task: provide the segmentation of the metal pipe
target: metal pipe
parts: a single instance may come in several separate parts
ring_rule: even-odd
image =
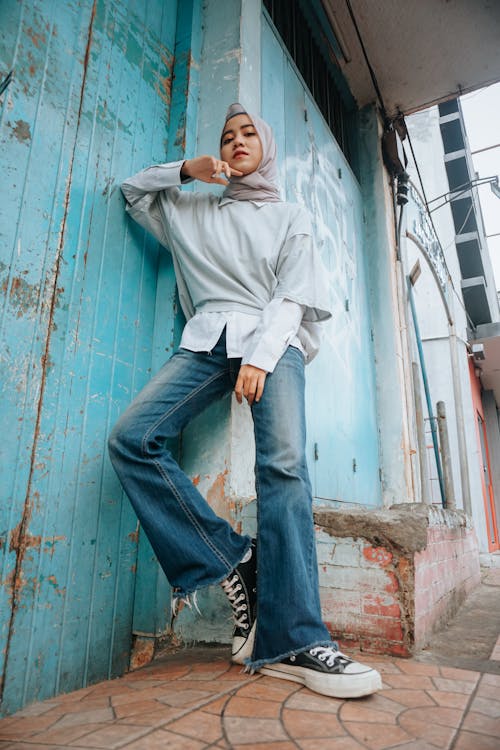
[[[465,433],[465,419],[464,414],[462,390],[460,378],[460,371],[458,361],[458,352],[457,339],[454,322],[449,325],[449,337],[452,379],[454,398],[459,458],[461,484],[463,509],[470,516],[472,516],[472,507],[470,491],[470,481],[469,477],[467,445]]]
[[[412,285],[408,276],[408,294],[412,315],[417,345],[422,376],[427,405],[429,419],[430,421],[432,438],[439,483],[442,506],[446,509],[446,500],[442,470],[435,422],[426,369],[423,348],[418,323]]]
[[[421,501],[430,505],[431,499],[429,489],[429,480],[427,462],[427,457],[425,435],[424,417],[420,379],[420,370],[417,362],[412,361],[413,389],[415,405],[415,415],[417,435],[417,440],[419,460],[419,467],[421,491]]]
[[[447,501],[446,508],[455,508],[456,506],[454,490],[452,468],[447,421],[446,418],[446,409],[444,401],[438,401],[436,406],[440,446],[445,489],[445,494]]]

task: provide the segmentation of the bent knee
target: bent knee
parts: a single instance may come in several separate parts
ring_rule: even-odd
[[[108,450],[111,458],[122,456],[124,453],[129,452],[133,442],[130,437],[130,432],[122,422],[120,419],[113,428],[108,438]]]
[[[116,457],[133,457],[139,455],[143,452],[144,430],[140,429],[136,420],[130,418],[126,412],[118,421],[112,429],[108,439],[108,448],[111,458]]]

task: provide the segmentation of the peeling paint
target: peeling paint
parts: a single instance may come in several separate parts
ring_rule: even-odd
[[[46,578],[48,582],[53,588],[57,594],[63,596],[66,592],[66,587],[60,588],[57,580],[55,576],[56,575],[51,575]]]
[[[212,64],[226,64],[232,61],[236,61],[240,66],[241,62],[241,48],[237,47],[227,51],[223,56],[219,58],[214,60]]]
[[[40,293],[40,286],[37,284],[31,284],[21,277],[18,276],[11,279],[9,288],[9,281],[6,277],[1,285],[2,293],[8,294],[10,303],[16,310],[16,317],[20,318],[38,305]]]
[[[20,119],[15,121],[14,126],[10,122],[7,122],[7,126],[11,128],[13,136],[21,143],[25,143],[31,140],[30,123]]]

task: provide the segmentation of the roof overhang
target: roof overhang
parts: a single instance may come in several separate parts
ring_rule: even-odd
[[[376,77],[388,115],[407,114],[496,82],[500,80],[500,2],[495,0],[419,0],[408,2],[397,0],[349,0],[367,55]],[[340,49],[339,65],[360,108],[376,100],[375,91],[356,30],[346,0],[321,0]]]
[[[476,359],[475,363],[481,372],[480,377],[482,385],[485,390],[492,390],[497,404],[500,408],[500,323],[491,323],[489,324],[479,325],[468,341],[472,344],[483,344],[483,358]]]

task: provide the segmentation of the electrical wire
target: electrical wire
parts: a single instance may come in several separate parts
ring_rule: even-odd
[[[345,0],[347,8],[359,41],[363,55],[369,71],[371,79],[377,95],[382,113],[385,121],[388,121],[387,113],[383,99],[377,79],[368,57],[366,50],[351,4],[350,0]]]
[[[452,290],[464,311],[467,319],[473,330],[477,329],[469,315],[461,298],[456,289],[449,269],[441,242],[437,233],[429,207],[427,198],[420,170],[415,154],[409,132],[406,128],[406,134],[417,173],[426,211],[442,254],[444,265]],[[384,119],[384,126],[387,126],[388,120],[387,112],[385,105],[375,72],[370,62],[352,7],[350,0],[345,0],[347,8],[357,35],[364,58],[378,99],[382,115]],[[401,229],[402,217],[402,211],[401,211],[398,224],[397,231]],[[405,118],[403,113],[398,113],[398,116]],[[467,215],[464,225],[469,217]]]

